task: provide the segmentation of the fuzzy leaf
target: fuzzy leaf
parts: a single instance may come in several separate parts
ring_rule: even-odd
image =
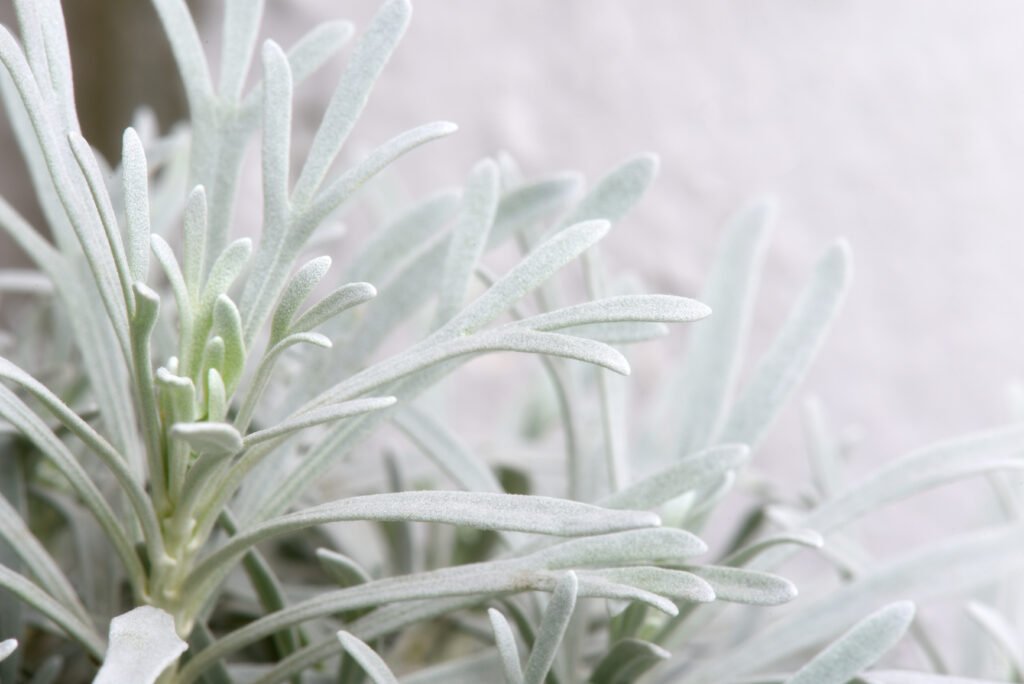
[[[224,422],[226,416],[228,405],[227,399],[228,393],[221,375],[219,371],[215,368],[210,368],[207,374],[207,421],[215,423],[220,422]]]
[[[221,373],[228,397],[232,395],[243,373],[246,356],[240,313],[232,300],[227,295],[223,294],[217,297],[213,311],[212,333],[224,340],[224,365]]]
[[[601,535],[616,531],[657,526],[660,521],[654,513],[634,511],[614,511],[587,504],[546,497],[454,491],[409,491],[405,492],[354,497],[314,507],[268,520],[233,537],[199,564],[193,572],[191,580],[201,587],[209,576],[216,577],[248,548],[267,539],[301,529],[326,523],[358,520],[431,522],[468,526],[480,529],[505,530],[560,536]]]
[[[440,228],[454,216],[459,206],[459,193],[449,190],[430,197],[404,213],[366,241],[354,259],[347,276],[350,281],[381,281],[408,257],[412,246],[424,244],[439,232]]]
[[[508,622],[500,612],[490,607],[488,615],[498,651],[500,655],[502,668],[507,684],[523,684],[524,678],[520,661],[515,637]]]
[[[671,448],[678,457],[707,446],[722,422],[727,400],[739,371],[741,352],[750,322],[754,297],[769,233],[776,213],[774,203],[763,200],[749,207],[733,218],[720,246],[700,299],[714,310],[714,316],[694,328],[685,359],[671,379],[658,423],[673,426],[669,436]]]
[[[767,573],[745,569],[706,565],[685,568],[689,571],[705,580],[711,585],[718,600],[752,605],[773,606],[789,602],[797,597],[797,589],[791,582],[781,577]]]
[[[148,174],[148,167],[142,143],[134,129],[128,127],[123,134],[123,180],[126,221],[126,249],[128,262],[133,281],[145,282],[148,277],[150,241],[150,220]]]
[[[392,397],[370,397],[326,406],[306,412],[294,418],[288,419],[273,427],[249,434],[244,439],[244,447],[248,448],[260,443],[282,437],[303,429],[357,415],[390,407],[396,403],[396,399]]]
[[[289,333],[295,333],[308,332],[348,309],[368,301],[377,295],[377,291],[370,283],[350,283],[339,288],[326,297],[299,316],[292,324]]]
[[[72,585],[57,563],[27,526],[20,513],[8,502],[7,498],[0,494],[0,537],[6,541],[10,549],[22,562],[30,574],[41,586],[46,587],[47,592],[73,613],[85,624],[89,624],[91,617],[81,602]]]
[[[824,540],[818,532],[808,529],[798,529],[769,536],[738,550],[722,560],[721,565],[741,566],[749,562],[767,550],[780,545],[795,545],[807,548],[820,549],[824,544]]]
[[[483,252],[495,217],[499,196],[499,175],[496,163],[490,159],[485,159],[474,166],[467,181],[460,216],[449,241],[447,253],[438,288],[439,298],[435,321],[436,328],[450,319],[461,309],[475,267]]]
[[[373,85],[405,31],[408,24],[412,8],[407,0],[388,0],[376,13],[355,48],[340,82],[332,97],[311,145],[309,154],[295,187],[293,199],[298,206],[311,201],[368,100]]]
[[[213,94],[213,85],[199,34],[184,0],[154,0],[153,4],[163,25],[165,34],[168,38],[183,81],[191,110],[195,113]]]
[[[920,601],[973,588],[1024,568],[1024,559],[1018,551],[1024,540],[1024,526],[1010,526],[952,537],[936,545],[918,550],[873,569],[870,573],[841,588],[816,599],[802,601],[782,618],[739,645],[734,656],[727,661],[706,662],[700,665],[683,680],[688,684],[716,684],[762,668],[832,637],[861,616],[865,605],[875,605],[894,598]]]
[[[362,567],[349,557],[327,549],[321,548],[316,551],[317,558],[322,568],[329,577],[342,588],[352,587],[371,581],[371,577]]]
[[[519,300],[606,235],[610,227],[608,221],[589,221],[573,225],[559,232],[539,246],[436,333],[449,337],[477,331],[494,320]]]
[[[915,612],[914,604],[904,601],[891,604],[863,619],[827,648],[818,654],[787,680],[786,684],[845,684],[862,671],[875,663],[902,638],[913,619]]]
[[[287,336],[291,323],[299,308],[330,268],[331,260],[330,256],[321,256],[308,262],[293,275],[278,301],[272,318],[270,346],[272,346]]]
[[[105,648],[101,638],[95,632],[91,624],[84,622],[59,602],[27,579],[4,566],[0,565],[0,588],[9,591],[27,604],[52,621],[73,639],[83,646],[90,654],[98,658],[102,656]]]
[[[699,602],[708,602],[716,600],[716,592],[706,580],[691,572],[645,566],[580,571],[581,576],[588,578],[599,578],[613,583],[631,586],[678,601]]]
[[[202,292],[201,302],[204,308],[212,307],[217,297],[226,292],[243,269],[252,252],[252,241],[248,238],[240,238],[229,245],[214,263]]]
[[[398,684],[398,681],[379,655],[360,639],[345,631],[338,631],[337,636],[343,647],[359,664],[375,684]]]
[[[170,437],[185,441],[197,453],[213,456],[227,456],[235,454],[243,448],[243,441],[241,436],[235,428],[225,423],[211,423],[200,422],[196,423],[175,423],[170,430]]]
[[[565,220],[562,226],[594,219],[606,219],[614,223],[623,217],[640,199],[653,180],[658,168],[658,158],[651,154],[643,154],[626,161],[609,172],[596,183],[594,187]]]
[[[205,261],[208,257],[205,253],[207,238],[207,202],[205,189],[201,184],[192,189],[187,198],[184,214],[183,227],[183,270],[184,278],[195,304],[198,304],[198,298],[202,289],[202,280],[206,266]]]
[[[150,237],[152,250],[171,287],[178,313],[181,336],[186,339],[191,332],[193,322],[192,317],[192,300],[187,279],[182,273],[172,249],[162,237],[154,233]]]
[[[688,491],[700,489],[718,480],[728,472],[739,468],[748,460],[750,451],[745,445],[733,444],[713,447],[689,456],[684,460],[637,482],[602,500],[601,505],[611,508],[641,508],[652,509]]]
[[[107,500],[101,493],[80,463],[68,448],[26,404],[5,386],[0,385],[0,416],[7,420],[32,443],[68,482],[82,502],[90,511],[110,540],[133,580],[140,581],[144,571],[132,545]]]
[[[256,269],[268,268],[281,247],[286,235],[290,216],[289,193],[289,182],[292,94],[292,76],[286,56],[279,46],[272,41],[267,41],[263,47],[262,55],[264,72],[262,159],[264,202],[264,218],[261,244],[256,263]],[[263,241],[271,245],[270,249],[264,248]]]
[[[525,666],[523,679],[526,684],[542,684],[554,661],[575,607],[578,583],[575,573],[569,571],[559,580],[545,611],[534,642],[534,646]]]
[[[187,648],[187,644],[177,636],[172,616],[162,610],[149,606],[142,606],[114,618],[110,626],[110,645],[94,684],[123,684],[127,682],[142,684],[153,684],[165,669],[171,665]]]
[[[892,462],[875,471],[859,483],[848,487],[844,493],[824,503],[803,519],[801,525],[826,533],[885,505],[955,480],[1001,469],[1020,470],[1024,465],[1024,427],[1009,427],[958,438],[915,451]]]
[[[418,620],[416,614],[424,599],[450,606],[467,601],[473,603],[489,597],[532,590],[554,592],[564,578],[566,573],[535,569],[521,561],[499,561],[452,567],[373,581],[337,591],[328,592],[265,616],[225,636],[201,653],[182,670],[180,680],[184,683],[190,682],[210,664],[218,659],[280,630],[325,616],[375,606],[384,606],[377,611],[387,611],[393,605],[401,606],[405,615],[399,619],[399,625]],[[679,612],[671,601],[643,589],[619,583],[594,575],[578,581],[578,595],[584,597],[640,601],[672,616]],[[380,631],[359,630],[362,638],[374,638],[395,628],[395,624],[388,625],[372,620]],[[350,625],[355,630],[364,624],[361,618]]]
[[[223,22],[221,64],[219,83],[220,95],[229,100],[237,100],[241,93],[249,66],[263,12],[264,4],[263,0],[228,0],[225,5],[225,16]]]
[[[530,556],[545,567],[551,569],[578,567],[678,563],[681,559],[702,554],[707,551],[707,545],[699,538],[684,529],[660,528],[640,529],[565,541],[535,552]]]
[[[318,194],[312,205],[298,216],[292,248],[302,245],[315,228],[329,215],[349,199],[368,181],[405,154],[428,142],[453,134],[459,129],[455,124],[445,121],[438,121],[422,125],[395,136],[376,148],[354,167],[344,173]]]
[[[712,310],[696,300],[667,295],[624,295],[584,303],[541,314],[521,320],[518,324],[535,330],[550,331],[571,326],[624,321],[677,323],[695,321],[709,316]]]
[[[736,400],[720,437],[721,441],[740,442],[756,446],[788,397],[804,377],[824,338],[842,302],[849,280],[850,263],[849,248],[845,242],[838,242],[827,250],[817,263],[812,277],[771,346],[759,362],[750,381]]]

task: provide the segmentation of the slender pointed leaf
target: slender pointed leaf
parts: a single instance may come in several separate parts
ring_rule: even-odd
[[[842,302],[849,280],[850,262],[849,249],[845,242],[838,242],[827,250],[816,266],[811,279],[770,348],[763,356],[748,384],[737,398],[720,436],[721,441],[736,441],[756,446],[788,397],[804,377],[824,338]]]
[[[863,619],[827,648],[817,655],[787,680],[786,684],[845,684],[862,671],[874,664],[902,638],[914,617],[915,608],[913,603],[904,601],[889,605]]]
[[[483,252],[496,214],[499,197],[499,182],[497,165],[490,159],[485,159],[474,166],[467,181],[460,218],[452,232],[438,290],[438,306],[435,318],[435,328],[453,317],[463,305],[473,272]]]
[[[523,680],[525,684],[542,684],[552,666],[574,610],[577,596],[578,581],[574,572],[568,571],[559,581],[548,604],[538,630],[533,649],[524,668]]]
[[[338,631],[337,636],[343,647],[359,664],[375,684],[398,684],[398,681],[380,656],[365,643],[353,635],[345,631]]]
[[[507,684],[523,684],[524,678],[520,661],[515,637],[508,622],[500,612],[490,607],[488,615],[501,661],[501,664]]]

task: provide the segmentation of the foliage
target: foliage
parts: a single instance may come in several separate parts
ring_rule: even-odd
[[[407,0],[388,0],[360,36],[297,175],[290,177],[293,90],[355,33],[348,23],[325,23],[286,51],[270,40],[260,49],[261,79],[245,91],[264,3],[227,0],[217,84],[184,0],[153,0],[172,45],[188,97],[191,124],[161,136],[144,114],[125,134],[120,167],[110,168],[82,137],[76,116],[66,38],[58,0],[16,0],[20,40],[0,29],[5,101],[53,240],[47,240],[2,200],[0,222],[39,270],[3,273],[2,287],[35,305],[10,308],[18,333],[9,358],[1,359],[0,588],[0,677],[7,681],[175,682],[395,681],[394,668],[409,682],[666,682],[787,681],[954,682],[936,657],[937,675],[871,668],[908,632],[927,646],[928,634],[909,602],[988,585],[1022,565],[1018,499],[1008,493],[1011,524],[950,539],[897,560],[864,563],[848,526],[875,509],[953,480],[983,473],[1005,493],[1004,471],[1019,468],[1024,429],[1010,427],[918,451],[847,487],[836,442],[814,405],[807,413],[816,490],[795,501],[758,479],[747,463],[811,364],[850,280],[848,250],[841,241],[825,252],[775,340],[737,391],[740,362],[774,209],[767,200],[740,212],[727,233],[701,300],[639,293],[633,282],[606,276],[597,244],[643,195],[658,166],[649,154],[626,160],[583,193],[575,174],[525,180],[508,157],[477,163],[460,191],[445,191],[408,206],[387,205],[387,221],[354,255],[343,278],[329,278],[331,258],[308,254],[361,188],[403,154],[456,130],[449,122],[430,123],[396,135],[339,175],[331,169],[411,16]],[[555,409],[535,404],[512,449],[547,453],[554,433],[564,439],[564,476],[543,483],[527,468],[488,464],[426,402],[430,389],[471,359],[496,351],[536,355]],[[642,434],[627,431],[623,346],[663,336],[666,325],[705,320],[695,326],[686,358],[664,383],[662,409],[646,411]],[[786,612],[771,608],[796,597],[796,586],[774,571],[797,550],[822,547],[845,583]],[[264,211],[257,241],[235,236],[234,210],[245,143],[259,131]],[[752,514],[710,562],[699,532],[736,484],[753,494]],[[430,467],[427,487],[387,457],[362,464],[355,452],[379,454],[374,435],[391,425]],[[989,605],[975,603],[970,613],[1024,673],[1012,623]],[[558,275],[576,261],[583,267],[586,300],[574,305]],[[520,252],[518,263],[497,276],[482,260],[497,247]],[[422,324],[428,331],[388,356],[381,347]],[[323,501],[317,484],[334,467],[347,478]],[[364,484],[366,471],[385,472],[387,492]],[[791,668],[792,675],[760,675],[771,666]]]

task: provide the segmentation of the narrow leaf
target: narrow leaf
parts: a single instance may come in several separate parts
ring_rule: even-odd
[[[101,657],[105,649],[102,639],[97,635],[91,625],[82,621],[59,602],[30,581],[0,564],[0,587],[10,592],[51,620],[74,640],[80,644],[95,657]]]
[[[546,608],[534,643],[534,647],[525,666],[523,679],[526,684],[542,684],[552,666],[574,610],[576,602],[578,583],[575,573],[569,571],[560,579]]]
[[[263,12],[264,0],[230,0],[226,2],[222,36],[221,66],[219,82],[220,95],[230,101],[240,97],[249,66]]]
[[[556,272],[602,238],[608,231],[610,226],[607,221],[588,221],[571,226],[559,232],[539,246],[483,294],[471,303],[440,330],[438,334],[452,336],[476,331],[494,320],[524,296],[549,278]]]
[[[861,616],[864,606],[899,599],[920,601],[977,587],[1024,568],[1024,560],[1018,550],[1024,541],[1024,526],[1009,526],[953,537],[933,546],[918,550],[873,569],[870,573],[841,588],[815,599],[801,602],[782,618],[739,645],[734,656],[727,661],[709,661],[698,666],[684,681],[688,684],[716,684],[762,668],[832,637]]]
[[[788,397],[803,378],[822,343],[829,327],[839,308],[848,285],[850,265],[849,249],[845,242],[839,242],[827,250],[818,263],[812,278],[770,347],[757,366],[752,378],[735,403],[720,437],[721,441],[736,441],[756,446]]]
[[[824,540],[818,532],[808,529],[798,529],[777,534],[767,537],[738,550],[720,561],[722,565],[741,566],[749,562],[767,550],[780,545],[793,545],[817,549],[824,545]]]
[[[324,219],[354,195],[364,184],[402,156],[428,142],[453,134],[458,128],[455,124],[445,121],[438,121],[422,125],[399,134],[377,147],[354,167],[333,181],[317,195],[315,201],[297,218],[294,241],[291,248],[297,249]],[[293,192],[293,203],[298,205]]]
[[[500,655],[502,668],[507,684],[523,684],[524,678],[520,661],[515,637],[508,622],[502,614],[495,609],[491,608],[487,612],[495,639],[495,643]]]
[[[271,329],[271,347],[275,344],[286,337],[292,321],[299,308],[330,268],[331,260],[329,256],[321,256],[308,262],[293,275],[278,301],[273,315]]]
[[[183,226],[183,269],[184,279],[194,304],[198,304],[203,283],[201,282],[206,269],[205,261],[208,257],[205,252],[207,240],[207,202],[205,188],[201,185],[196,185],[189,194],[185,206]]]
[[[1017,470],[1024,467],[1024,428],[1014,426],[953,439],[912,452],[876,470],[862,481],[847,488],[844,493],[824,503],[802,520],[801,525],[826,533],[885,505],[955,480],[1001,469]]]
[[[602,177],[563,223],[565,225],[596,219],[606,219],[614,223],[623,217],[640,199],[653,180],[658,168],[657,156],[650,154],[643,154],[625,162]]]
[[[775,208],[772,202],[762,201],[744,210],[732,220],[720,246],[700,299],[714,310],[714,316],[694,328],[685,359],[670,381],[658,424],[671,426],[668,436],[673,453],[680,456],[708,446],[723,419],[726,403],[739,371],[741,352],[749,326],[754,297],[769,233],[774,220]]]
[[[485,159],[474,166],[467,181],[460,216],[451,236],[438,290],[439,298],[434,327],[438,327],[453,317],[462,306],[476,265],[485,248],[488,236],[495,218],[499,195],[499,177],[497,165],[490,159]]]
[[[372,581],[370,575],[354,560],[343,554],[332,551],[328,549],[321,548],[316,550],[316,555],[321,567],[330,578],[342,588],[352,587]]]
[[[729,567],[705,565],[685,568],[689,571],[705,580],[711,585],[718,600],[752,605],[769,606],[779,605],[793,600],[798,594],[796,587],[789,581],[779,576],[758,571]]]
[[[712,310],[700,302],[682,297],[666,295],[623,295],[580,304],[522,319],[518,324],[535,330],[550,331],[573,326],[624,321],[673,323],[697,321],[710,315]]]
[[[716,600],[716,592],[708,581],[691,572],[647,566],[579,571],[582,578],[598,578],[618,584],[630,586],[678,601],[697,602],[710,602]]]
[[[91,619],[88,612],[82,604],[71,583],[53,558],[27,526],[20,513],[8,502],[7,498],[0,494],[0,535],[8,544],[10,549],[24,564],[31,576],[57,600],[76,615],[83,623],[88,624]]]
[[[217,299],[214,305],[212,330],[213,334],[222,338],[225,345],[225,360],[222,375],[228,397],[232,395],[243,373],[246,355],[242,329],[241,316],[236,306],[228,296],[221,294]]]
[[[707,551],[707,545],[699,538],[684,529],[660,528],[640,529],[565,541],[534,552],[528,557],[549,569],[557,569],[602,566],[648,565],[679,563],[681,559],[703,554]]]
[[[418,521],[470,526],[479,529],[506,530],[558,536],[581,536],[656,526],[661,522],[654,513],[634,511],[614,511],[583,503],[545,497],[472,492],[410,491],[404,492],[354,497],[318,506],[269,520],[234,536],[202,562],[193,572],[193,581],[198,584],[209,574],[219,571],[251,546],[267,539],[297,530],[326,523],[356,520],[398,521]]]
[[[504,193],[500,200],[494,225],[490,233],[488,243],[488,248],[498,246],[515,233],[529,228],[564,207],[579,191],[583,184],[581,176],[577,173],[564,173],[550,178],[528,183]]]
[[[744,465],[749,457],[749,448],[739,444],[729,444],[710,448],[689,456],[684,460],[637,482],[602,500],[601,505],[611,508],[640,508],[653,509],[687,492],[700,489],[718,480],[727,473]]]
[[[412,8],[407,0],[388,0],[374,16],[355,48],[340,82],[327,108],[310,148],[310,152],[295,187],[293,199],[297,205],[303,205],[311,201],[368,100],[372,86],[407,27]]]
[[[366,302],[376,296],[377,291],[370,283],[350,283],[339,288],[306,311],[295,320],[288,332],[293,333],[307,332],[317,327],[333,317],[350,308]]]
[[[276,426],[247,435],[244,440],[244,447],[248,448],[260,443],[285,436],[297,431],[310,427],[339,420],[345,418],[383,409],[394,405],[397,400],[393,397],[370,397],[326,406],[303,413],[293,418],[287,419]]]
[[[891,604],[872,614],[858,623],[827,648],[817,655],[787,680],[786,684],[845,684],[861,672],[874,664],[902,638],[913,619],[915,611],[914,603],[904,601]]]
[[[448,221],[453,218],[459,206],[459,194],[453,190],[433,195],[404,213],[368,239],[354,258],[347,276],[351,281],[381,281],[408,256],[412,247],[422,245],[437,234]]]
[[[126,226],[127,257],[133,281],[146,282],[148,276],[150,240],[150,220],[148,174],[148,167],[142,143],[134,129],[128,127],[123,134],[123,179]]]
[[[398,681],[380,656],[361,640],[346,631],[338,631],[337,636],[343,647],[359,664],[375,684],[398,684]]]

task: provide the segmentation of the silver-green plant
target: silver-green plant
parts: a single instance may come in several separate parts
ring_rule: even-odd
[[[607,278],[596,244],[641,197],[657,170],[650,155],[627,160],[582,194],[574,174],[526,181],[508,158],[477,163],[461,192],[449,191],[397,209],[352,259],[342,283],[309,307],[304,304],[326,281],[332,260],[307,253],[361,187],[410,150],[456,130],[442,121],[401,133],[336,177],[330,171],[411,15],[408,0],[387,0],[358,41],[297,176],[291,179],[292,88],[319,68],[355,32],[346,22],[321,25],[286,52],[270,40],[261,49],[262,78],[245,91],[264,3],[258,0],[226,0],[220,75],[215,84],[185,0],[153,0],[179,65],[189,104],[190,124],[161,137],[144,114],[125,134],[120,168],[111,168],[81,137],[75,107],[67,42],[58,0],[16,0],[20,40],[0,28],[5,101],[53,240],[47,240],[2,200],[0,223],[43,273],[7,272],[0,285],[44,303],[22,309],[10,359],[0,357],[0,410],[5,448],[0,485],[0,635],[51,646],[52,656],[25,662],[12,638],[0,643],[0,676],[6,681],[190,682],[397,681],[391,669],[410,670],[405,682],[741,681],[778,662],[806,664],[760,682],[932,681],[896,671],[866,671],[901,638],[913,619],[914,605],[880,596],[916,592],[929,567],[956,567],[945,591],[982,583],[1024,563],[1004,551],[1022,541],[1019,526],[973,535],[868,573],[842,561],[849,585],[781,616],[773,629],[745,631],[756,619],[720,609],[724,603],[774,607],[796,597],[794,584],[771,571],[795,549],[806,548],[878,506],[965,475],[1017,468],[1024,434],[1016,428],[913,454],[863,483],[842,489],[824,430],[816,431],[819,496],[794,504],[761,487],[759,515],[781,529],[770,534],[751,524],[712,563],[698,560],[709,549],[697,534],[724,498],[814,357],[846,290],[849,258],[842,243],[826,251],[791,315],[741,391],[733,391],[773,209],[766,201],[742,213],[728,234],[703,298],[716,313],[697,327],[686,358],[644,434],[630,440],[618,374],[628,374],[629,362],[615,347],[659,337],[668,323],[698,321],[712,310],[684,297],[638,294],[634,283]],[[565,452],[565,498],[524,494],[475,453],[418,398],[470,359],[499,350],[537,355],[554,399]],[[455,490],[413,488],[388,460],[390,492],[341,491],[307,505],[328,468],[342,464],[384,424],[394,426]],[[263,214],[258,240],[231,237],[245,143],[260,132]],[[556,274],[579,259],[588,300],[566,306]],[[428,333],[381,361],[378,349],[398,328],[427,322]],[[504,274],[492,274],[481,257],[503,244],[521,250],[521,260]],[[297,574],[277,542],[287,536],[318,545]],[[378,528],[389,541],[385,562],[371,566],[357,549]],[[416,521],[485,532],[417,540]],[[974,605],[972,614],[1006,643],[1011,632],[991,609]],[[334,537],[309,535],[330,523],[358,521],[379,526]],[[467,645],[475,647],[437,663],[423,643]],[[541,440],[547,424],[542,412],[521,441]],[[834,637],[838,639],[812,658],[805,652]]]

